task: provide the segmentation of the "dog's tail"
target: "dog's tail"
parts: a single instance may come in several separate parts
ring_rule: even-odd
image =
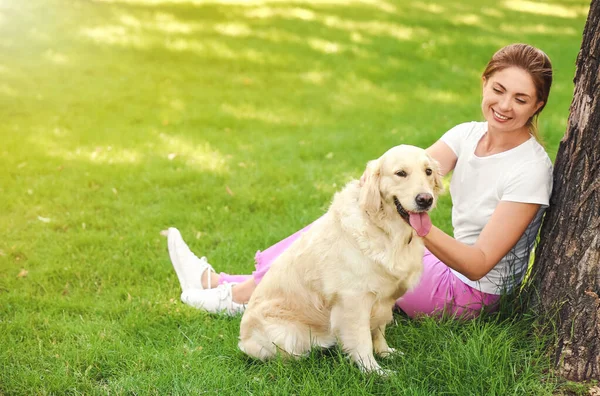
[[[291,357],[298,358],[307,355],[311,348],[311,344],[310,335],[306,329],[300,329],[299,327],[289,323],[270,323],[264,318],[244,321],[244,317],[240,326],[240,339],[238,346],[240,350],[250,356],[263,361],[271,358],[279,353],[283,357]]]
[[[246,312],[242,318],[240,325],[240,340],[238,344],[238,347],[241,351],[250,356],[263,361],[272,357],[276,354],[277,350],[276,346],[271,341],[270,343],[265,333],[263,318],[260,319]]]
[[[252,337],[247,339],[241,339],[238,344],[239,349],[246,354],[254,358],[264,361],[272,357],[276,354],[277,349],[274,344],[268,345],[259,342]]]

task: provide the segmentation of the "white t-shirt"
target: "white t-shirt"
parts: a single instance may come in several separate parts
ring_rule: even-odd
[[[487,131],[487,122],[471,122],[458,125],[444,134],[441,139],[451,148],[458,158],[451,180],[450,191],[453,205],[452,212],[452,221],[455,239],[470,246],[474,244],[500,201],[506,201],[541,204],[542,206],[517,243],[485,277],[478,281],[471,281],[459,272],[453,271],[463,282],[478,290],[491,294],[501,294],[512,290],[514,286],[521,282],[528,266],[529,256],[534,244],[544,211],[547,207],[552,189],[552,163],[544,149],[532,136],[529,140],[510,150],[484,157],[475,156],[476,145]]]

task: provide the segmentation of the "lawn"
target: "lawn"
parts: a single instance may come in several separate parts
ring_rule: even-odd
[[[172,225],[179,228],[193,250],[208,257],[218,270],[247,273],[253,269],[254,254],[311,222],[326,210],[332,195],[349,180],[360,176],[366,163],[400,142],[426,147],[457,123],[480,119],[480,75],[489,57],[502,45],[524,41],[542,48],[554,62],[555,84],[539,124],[552,159],[566,127],[576,61],[589,2],[580,0],[501,1],[277,0],[0,0],[0,299],[0,394],[289,394],[510,395],[551,394],[562,386],[550,373],[545,341],[529,315],[512,315],[509,303],[501,314],[469,322],[409,320],[398,314],[387,332],[390,345],[405,352],[381,363],[396,373],[387,378],[363,375],[336,349],[313,352],[309,358],[295,362],[274,361],[264,364],[249,360],[236,349],[239,319],[208,315],[179,303],[179,284],[170,264],[162,231]],[[449,195],[444,196],[431,219],[451,234]]]

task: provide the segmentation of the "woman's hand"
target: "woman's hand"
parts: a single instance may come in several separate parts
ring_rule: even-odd
[[[454,239],[435,227],[424,237],[425,246],[437,257],[448,266],[462,274],[471,280],[476,281],[484,277],[516,244],[536,215],[541,205],[536,204],[501,201],[496,208],[489,221],[482,231],[474,245],[466,245]]]

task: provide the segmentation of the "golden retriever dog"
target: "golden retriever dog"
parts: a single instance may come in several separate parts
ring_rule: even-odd
[[[384,335],[386,324],[392,320],[392,310],[396,300],[419,281],[423,266],[424,244],[419,235],[425,235],[432,225],[427,212],[435,206],[438,194],[443,189],[437,163],[422,149],[413,146],[401,145],[391,149],[378,159],[369,162],[361,183],[357,180],[352,181],[336,194],[327,213],[275,260],[267,273],[254,291],[241,321],[239,348],[248,355],[263,360],[275,356],[278,352],[286,356],[298,357],[307,355],[313,346],[332,347],[337,341],[364,372],[384,373],[373,355],[385,356],[395,351],[387,345]]]

